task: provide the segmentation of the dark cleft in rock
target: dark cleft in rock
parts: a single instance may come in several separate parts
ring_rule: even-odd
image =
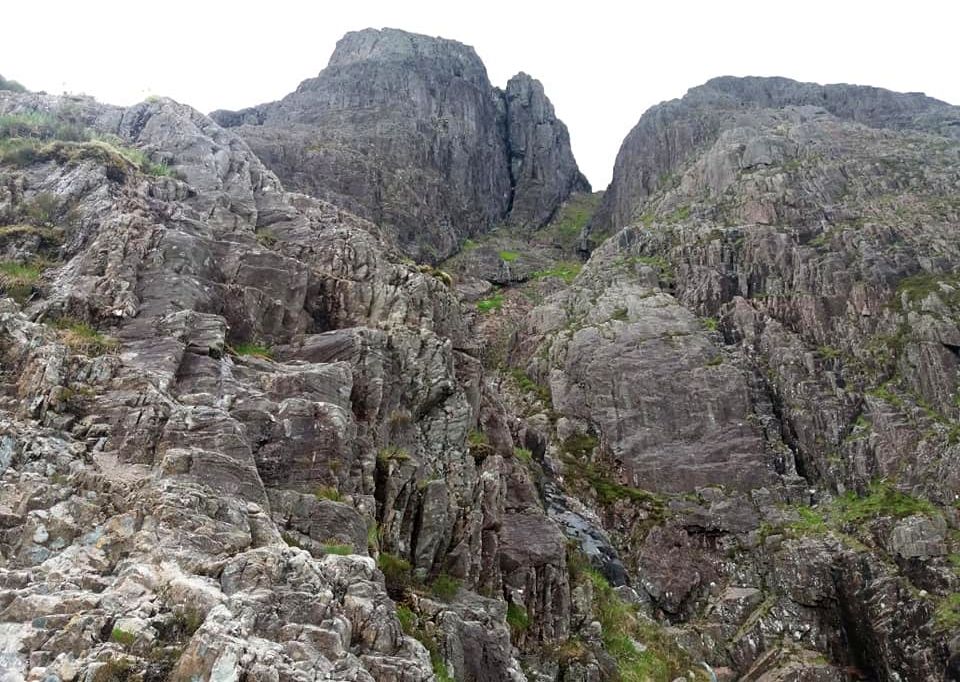
[[[267,166],[289,187],[328,200],[388,228],[404,250],[419,260],[436,262],[454,253],[463,239],[505,221],[535,228],[545,224],[571,192],[590,188],[574,161],[566,128],[556,117],[540,83],[524,74],[512,78],[505,93],[491,85],[484,66],[472,47],[453,41],[390,29],[353,31],[340,40],[327,68],[281,100],[236,112],[218,111],[211,116],[223,126],[235,128]]]

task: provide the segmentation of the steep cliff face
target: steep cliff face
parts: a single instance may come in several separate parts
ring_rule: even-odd
[[[476,680],[522,679],[504,619],[508,602],[533,621],[528,636],[537,641],[564,638],[570,630],[570,599],[563,537],[538,504],[532,475],[514,457],[512,425],[488,390],[459,304],[440,277],[402,263],[374,225],[320,200],[286,192],[239,137],[189,108],[165,99],[122,110],[84,99],[1,93],[0,98],[0,362],[0,460],[2,659],[13,678],[56,675],[62,679],[200,679],[245,676],[255,679],[431,680],[437,675]],[[483,443],[467,443],[480,421],[486,425]]]
[[[518,75],[495,106],[503,161],[513,199],[498,219],[513,223],[466,246],[444,269],[412,265],[397,246],[396,224],[378,225],[319,198],[289,192],[251,149],[271,135],[317,134],[336,109],[374,144],[385,144],[377,126],[422,142],[387,106],[389,84],[424,83],[417,64],[439,61],[474,99],[451,126],[480,135],[486,77],[469,48],[395,32],[360,32],[342,43],[328,71],[283,102],[214,120],[167,99],[119,109],[87,99],[0,91],[0,663],[11,680],[274,680],[591,682],[683,679],[931,682],[960,676],[960,405],[959,152],[954,109],[920,97],[867,89],[826,90],[782,80],[717,80],[643,117],[652,146],[640,165],[659,178],[636,196],[628,222],[581,263],[572,260],[578,235],[601,197],[578,194],[546,210],[581,185],[564,134],[537,82]],[[382,79],[362,125],[354,78]],[[472,168],[481,198],[494,181],[485,168]],[[306,123],[323,97],[341,102]],[[387,80],[383,53],[402,63]]]
[[[863,88],[806,86],[778,79],[720,79],[647,113],[625,143],[605,210],[627,225],[596,249],[573,284],[530,312],[519,329],[513,362],[549,388],[553,441],[568,487],[600,508],[629,573],[635,575],[654,607],[687,632],[682,639],[705,659],[744,679],[781,679],[788,669],[814,675],[806,649],[885,681],[955,679],[958,656],[958,463],[959,414],[957,288],[960,168],[957,109],[922,97]],[[819,671],[813,679],[840,679],[837,669]]]
[[[234,126],[262,161],[282,179],[286,186],[332,202],[390,229],[406,252],[420,261],[436,262],[454,253],[465,238],[480,233],[503,221],[539,228],[572,191],[590,190],[571,153],[566,127],[557,119],[540,83],[522,73],[509,82],[506,93],[492,87],[482,63],[471,47],[452,41],[387,29],[348,33],[338,44],[327,68],[282,100],[237,112],[214,112],[211,116],[223,126]]]
[[[598,231],[621,228],[638,219],[640,206],[654,192],[670,182],[674,173],[715,141],[721,132],[737,125],[742,117],[761,113],[763,109],[805,105],[821,107],[839,119],[857,122],[870,127],[922,131],[955,139],[960,137],[960,111],[955,107],[921,94],[893,92],[879,88],[850,85],[823,85],[799,82],[784,78],[744,78],[720,77],[690,90],[682,99],[666,102],[650,109],[624,140],[615,163],[613,179],[591,227]]]

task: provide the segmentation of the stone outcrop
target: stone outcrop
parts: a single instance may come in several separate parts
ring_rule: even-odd
[[[686,648],[732,679],[840,679],[843,667],[880,680],[935,680],[956,664],[956,600],[960,577],[945,557],[957,550],[956,476],[958,423],[956,232],[960,219],[955,195],[960,179],[957,109],[922,96],[843,86],[807,86],[780,79],[718,79],[646,114],[623,146],[615,179],[601,209],[620,231],[597,248],[571,286],[538,305],[519,326],[511,362],[549,390],[551,414],[530,419],[546,425],[547,453],[570,491],[595,505],[649,608],[674,624]]]
[[[218,111],[211,116],[223,126],[232,127],[288,187],[329,201],[387,228],[404,250],[419,261],[436,262],[453,254],[464,240],[504,221],[523,227],[540,227],[573,191],[590,191],[572,156],[567,129],[557,118],[539,82],[522,73],[512,78],[504,92],[491,86],[482,62],[471,47],[453,41],[388,29],[348,33],[339,43],[326,69],[280,101],[236,112]]]
[[[563,130],[536,82],[521,74],[497,95],[469,47],[397,32],[364,31],[344,39],[328,69],[284,102],[213,119],[165,98],[121,109],[83,98],[0,91],[0,676],[13,680],[274,680],[590,682],[621,680],[955,680],[960,669],[960,518],[957,508],[960,426],[958,248],[960,157],[953,109],[919,96],[765,79],[720,79],[643,118],[651,148],[640,155],[657,182],[629,191],[631,210],[584,265],[572,259],[577,236],[600,197],[574,196],[545,228],[551,205],[581,185]],[[395,223],[376,224],[322,198],[290,192],[251,149],[276,134],[280,151],[298,134],[350,159],[306,117],[324,100],[370,142],[371,158],[410,162],[380,145],[377,122],[411,144],[424,142],[420,119],[393,115],[387,86],[403,89],[410,106],[461,105],[458,134],[429,138],[456,156],[463,210],[479,217],[502,169],[509,197],[491,215],[514,226],[471,244],[441,269],[409,263]],[[423,162],[394,171],[428,195],[441,170]],[[448,242],[483,229],[478,222]]]
[[[921,131],[956,139],[960,136],[960,112],[957,108],[919,93],[898,93],[876,87],[803,83],[784,78],[747,78],[719,77],[692,89],[682,98],[650,108],[626,137],[617,156],[612,180],[590,230],[619,229],[637,220],[642,212],[641,206],[650,195],[671,183],[680,169],[717,140],[722,131],[738,127],[744,119],[762,116],[764,110],[793,106],[818,106],[838,119],[856,122],[869,127]],[[761,148],[755,146],[747,152],[747,163],[752,154],[762,154]]]
[[[444,280],[405,263],[373,224],[317,199],[287,192],[239,137],[189,108],[166,99],[121,109],[81,98],[1,94],[0,114],[71,126],[33,132],[10,143],[29,152],[2,158],[0,204],[4,299],[0,300],[0,441],[2,533],[0,574],[4,664],[22,676],[100,679],[139,674],[158,679],[280,675],[280,679],[429,680],[448,666],[461,679],[523,679],[504,624],[505,600],[514,598],[537,624],[532,642],[567,636],[569,595],[563,538],[544,514],[532,479],[514,460],[513,438],[504,409],[491,400],[461,306]],[[406,630],[387,591],[397,565],[409,588],[428,595],[434,582],[459,585],[448,608],[421,608],[419,629]],[[475,453],[468,445],[468,435],[482,420],[494,446]],[[492,622],[501,633],[481,644],[475,634]],[[524,551],[553,534],[528,566]],[[6,274],[37,270],[25,285]],[[483,646],[486,666],[471,656]]]

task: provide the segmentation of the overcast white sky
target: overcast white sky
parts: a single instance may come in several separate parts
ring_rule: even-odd
[[[645,109],[718,75],[779,75],[816,82],[851,82],[919,92],[960,105],[960,2],[953,0],[896,2],[836,0],[805,0],[801,2],[660,0],[656,2],[583,0],[575,3],[530,1],[412,2],[365,0],[312,1],[270,0],[266,2],[185,0],[139,1],[32,0],[4,3],[0,13],[0,74],[46,92],[83,92],[114,104],[131,104],[153,94],[169,96],[207,112],[219,108],[240,108],[279,98],[324,68],[338,38],[349,30],[386,26],[455,39],[474,46],[486,65],[493,85],[503,86],[511,75],[522,69],[541,80],[559,115],[569,126],[576,158],[596,190],[607,186],[620,142]]]

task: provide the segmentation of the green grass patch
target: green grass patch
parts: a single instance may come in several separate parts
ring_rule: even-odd
[[[331,486],[319,486],[314,493],[315,498],[319,500],[323,500],[340,501],[342,498],[338,489]]]
[[[459,580],[450,576],[445,573],[440,573],[430,585],[430,591],[433,596],[441,601],[448,602],[452,601],[456,596],[459,591],[461,583]]]
[[[322,547],[324,554],[330,554],[343,556],[350,555],[355,553],[353,549],[352,545],[340,544],[326,544]]]
[[[879,481],[871,484],[866,495],[860,496],[851,491],[838,498],[834,503],[835,514],[841,522],[855,522],[885,516],[903,518],[916,514],[930,514],[935,512],[934,506],[928,501],[913,497],[897,490],[889,482]]]
[[[536,382],[522,370],[518,368],[512,368],[508,371],[510,375],[518,385],[521,390],[527,393],[533,394],[543,402],[550,406],[552,399],[549,387],[541,385]]]
[[[116,350],[119,344],[116,340],[103,334],[87,323],[70,318],[61,318],[53,321],[53,326],[58,330],[60,339],[67,347],[76,352],[93,356],[102,355]]]
[[[535,272],[531,277],[534,279],[555,278],[559,278],[567,284],[570,284],[575,279],[582,269],[583,264],[576,261],[562,261],[555,264],[553,267]]]
[[[817,355],[824,360],[833,360],[840,357],[842,355],[841,351],[831,346],[824,345],[817,348]]]
[[[904,405],[904,400],[892,390],[892,384],[888,383],[881,386],[868,390],[867,394],[880,399],[893,406],[902,408]]]
[[[605,650],[616,662],[618,678],[622,682],[669,682],[683,675],[694,666],[687,654],[677,645],[675,639],[658,624],[641,619],[635,606],[623,601],[599,572],[588,568],[583,573],[592,584],[594,599],[593,604],[594,616],[602,625],[602,643]],[[643,643],[643,649],[637,646],[637,642]]]
[[[491,297],[478,301],[476,304],[476,309],[482,313],[488,313],[494,311],[499,311],[502,307],[505,299],[501,292],[496,292]]]
[[[602,193],[589,194],[583,193],[571,196],[559,209],[549,224],[537,232],[537,240],[548,240],[566,251],[573,251],[579,242],[580,236],[594,214],[599,205],[602,198]],[[599,239],[604,235],[591,235]]]
[[[822,534],[828,531],[827,521],[819,510],[808,507],[799,507],[797,510],[799,516],[799,520],[789,523],[788,528],[802,534]]]
[[[526,609],[522,606],[511,602],[508,606],[506,616],[506,621],[514,635],[525,632],[529,627],[530,623],[530,619]]]
[[[706,330],[712,332],[716,332],[719,327],[717,319],[712,317],[705,317],[700,320]]]
[[[532,451],[527,448],[518,447],[514,448],[514,457],[525,464],[529,464],[533,462],[533,456]]]
[[[486,434],[478,430],[474,429],[468,433],[467,440],[468,445],[472,446],[483,445],[489,445],[489,441]]]
[[[99,159],[116,169],[123,161],[145,174],[160,177],[177,175],[166,161],[155,162],[142,150],[128,146],[117,136],[99,134],[74,121],[44,112],[29,112],[0,116],[0,162],[24,167],[38,161],[53,159],[62,162],[73,162],[84,158]]]
[[[130,646],[135,642],[136,638],[134,634],[123,630],[118,627],[114,627],[111,632],[111,640],[125,646]]]
[[[230,347],[229,349],[235,356],[247,356],[258,357],[268,359],[272,359],[273,355],[272,351],[268,346],[253,342],[241,342]]]
[[[934,274],[922,273],[913,276],[904,278],[898,282],[896,291],[898,307],[904,298],[909,303],[916,303],[921,301],[931,294],[936,294],[946,303],[951,306],[960,306],[960,276],[949,274]]]
[[[843,527],[850,524],[857,525],[876,518],[885,517],[899,519],[918,514],[936,514],[936,508],[928,501],[914,497],[899,491],[890,483],[885,481],[871,483],[865,495],[850,491],[828,503],[815,508],[801,506],[795,507],[799,518],[784,525],[784,529],[800,535],[819,535],[833,531],[842,532]]]
[[[518,252],[509,250],[502,250],[498,253],[501,260],[508,263],[516,261],[520,255]]]
[[[942,598],[937,606],[934,616],[934,625],[937,630],[945,632],[957,632],[960,628],[960,592],[954,592]]]
[[[405,597],[413,582],[412,566],[408,561],[391,553],[381,552],[378,557],[377,564],[385,579],[385,585],[389,595],[396,601],[402,601]]]
[[[386,463],[391,461],[402,462],[410,459],[410,453],[405,449],[398,446],[386,446],[378,451],[377,456],[378,462]]]
[[[691,213],[691,210],[689,206],[681,206],[671,213],[667,218],[667,222],[672,223],[680,222],[688,219]]]
[[[396,609],[396,615],[398,620],[405,635],[409,636],[413,636],[416,631],[417,618],[414,612],[406,604],[399,604]]]
[[[566,438],[561,445],[561,451],[565,454],[572,457],[585,457],[592,453],[599,443],[598,439],[592,435],[577,433]]]
[[[13,261],[0,262],[0,291],[11,297],[19,303],[24,303],[33,291],[44,269],[45,264],[35,261],[31,263],[22,263]]]

